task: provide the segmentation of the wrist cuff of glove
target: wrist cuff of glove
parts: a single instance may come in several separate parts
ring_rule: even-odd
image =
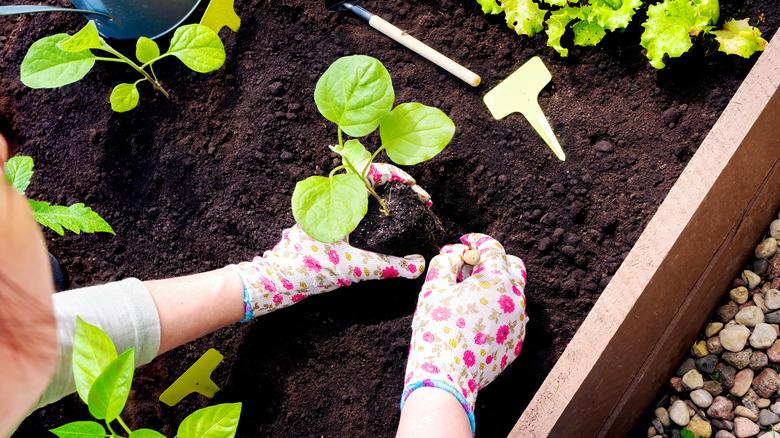
[[[425,379],[420,381],[410,383],[405,386],[401,399],[400,408],[402,410],[407,399],[415,390],[424,387],[434,387],[446,391],[455,397],[460,403],[467,415],[471,426],[472,436],[475,434],[475,420],[473,408],[471,406],[464,395],[456,388],[450,384],[444,381],[438,380]]]
[[[253,311],[251,301],[251,296],[249,290],[249,283],[241,269],[236,265],[230,265],[226,267],[236,274],[240,279],[242,283],[243,289],[244,312],[244,316],[240,322],[245,324],[251,321],[253,317]]]

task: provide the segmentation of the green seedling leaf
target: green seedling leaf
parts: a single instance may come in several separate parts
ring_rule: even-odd
[[[544,2],[545,3],[546,3],[553,6],[565,6],[568,4],[568,0],[543,0]]]
[[[34,163],[32,158],[28,156],[16,156],[9,159],[4,166],[4,172],[6,180],[21,194],[24,194],[29,185],[33,175]]]
[[[50,429],[49,431],[60,438],[103,438],[107,436],[105,428],[99,423],[91,421],[77,421],[66,424],[54,429]]]
[[[686,428],[685,428],[681,430],[681,437],[684,438],[697,438],[694,433],[690,430]]]
[[[364,137],[376,130],[381,119],[391,111],[395,97],[391,77],[386,69],[376,58],[358,55],[340,58],[331,65],[318,81],[315,90],[315,102],[320,112],[325,118],[339,126],[344,132],[353,137]]]
[[[519,35],[533,36],[537,33],[542,31],[545,17],[547,11],[540,9],[538,5],[531,0],[505,0],[501,2],[504,9],[506,21],[509,27],[515,31]]]
[[[476,0],[479,5],[481,6],[483,13],[488,14],[498,14],[503,11],[503,8],[498,4],[497,0]]]
[[[588,7],[588,21],[592,22],[597,24],[605,30],[614,31],[618,29],[624,29],[628,26],[635,14],[637,9],[642,5],[642,0],[623,0],[617,3],[613,2],[607,2],[607,0],[592,0]]]
[[[186,66],[194,71],[201,73],[207,73],[218,69],[224,64],[226,57],[223,43],[217,34],[212,30],[206,26],[198,24],[191,24],[177,28],[172,38],[169,49],[167,53],[180,59]]]
[[[109,422],[117,418],[123,410],[129,394],[134,371],[134,349],[129,349],[119,356],[107,366],[94,382],[90,390],[88,400],[88,408],[91,415],[97,419]]]
[[[98,327],[88,323],[77,316],[72,358],[72,366],[76,389],[83,402],[88,403],[90,390],[95,381],[105,368],[117,358],[116,348],[112,340]]]
[[[296,221],[309,236],[323,243],[333,243],[345,237],[355,229],[367,212],[368,204],[368,196],[364,182],[360,176],[352,173],[336,175],[330,178],[319,176],[313,176],[297,183],[292,198],[292,205],[293,215]]]
[[[101,47],[101,41],[95,22],[90,20],[84,27],[75,34],[57,43],[57,47],[66,52],[76,53],[91,49],[96,49]]]
[[[594,46],[600,42],[606,34],[605,29],[595,22],[580,21],[572,26],[574,33],[574,44],[578,46]]]
[[[21,81],[27,86],[34,89],[49,88],[56,88],[73,83],[83,78],[95,64],[95,56],[88,50],[76,52],[66,52],[58,47],[58,43],[70,37],[66,34],[62,33],[40,39],[31,45],[21,64]]]
[[[547,46],[551,47],[563,57],[568,57],[568,49],[563,47],[561,43],[561,39],[565,33],[567,27],[571,21],[580,17],[580,8],[565,7],[552,12],[547,20],[547,30],[545,31],[548,37]]]
[[[720,9],[718,0],[692,0],[697,10],[698,15],[704,18],[704,25],[714,25],[718,22],[720,15]]]
[[[342,157],[342,160],[347,167],[347,171],[351,173],[353,167],[358,173],[361,173],[371,161],[372,155],[362,144],[358,139],[352,139],[345,142],[344,147],[337,146],[330,148],[335,152],[339,153]]]
[[[122,83],[113,88],[110,98],[111,107],[113,111],[120,113],[129,111],[137,107],[140,97],[136,84],[132,83]]]
[[[177,432],[178,438],[234,438],[239,421],[242,405],[241,403],[225,403],[201,409],[194,412],[185,418],[180,425]]]
[[[646,55],[652,66],[658,69],[665,67],[664,56],[679,57],[692,47],[691,34],[699,22],[696,9],[688,0],[665,0],[648,8],[648,20],[642,25],[645,29],[641,38],[641,44],[647,51]]]
[[[388,156],[393,162],[403,165],[414,165],[432,158],[443,150],[453,137],[455,132],[455,126],[451,119],[441,110],[418,103],[405,103],[396,107],[380,124],[380,135]]]
[[[750,26],[747,18],[742,20],[731,20],[725,23],[722,30],[712,32],[715,36],[720,45],[719,51],[726,53],[748,58],[758,51],[763,51],[767,45],[767,41],[761,37],[761,31],[755,27]]]
[[[156,42],[149,38],[145,37],[141,37],[137,40],[136,47],[136,58],[142,63],[146,63],[160,56],[160,51],[159,47]]]
[[[139,429],[132,431],[128,438],[166,438],[163,434],[151,429]]]
[[[90,208],[81,203],[74,204],[68,207],[62,206],[52,205],[47,202],[41,201],[29,200],[35,220],[40,224],[51,229],[60,235],[64,235],[64,228],[77,234],[84,232],[88,233],[103,232],[115,234],[114,230],[111,227],[106,221]]]

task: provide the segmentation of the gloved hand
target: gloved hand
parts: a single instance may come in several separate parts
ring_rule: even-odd
[[[252,260],[228,267],[240,276],[244,285],[245,316],[242,322],[248,322],[254,316],[266,314],[293,304],[309,296],[327,292],[359,281],[399,277],[415,279],[425,270],[425,259],[419,255],[411,255],[403,258],[375,253],[351,247],[346,239],[332,244],[324,244],[310,237],[297,225],[283,231],[281,241],[271,250]],[[430,203],[430,196],[406,173],[394,166],[382,163],[371,164],[368,176],[372,184],[377,185],[396,180],[412,187],[424,203]]]
[[[475,425],[473,412],[478,391],[496,378],[520,353],[528,319],[525,310],[526,302],[524,293],[526,270],[522,260],[506,253],[499,242],[484,234],[467,234],[460,239],[462,243],[443,247],[441,253],[431,261],[425,283],[421,291],[412,325],[412,336],[401,405],[401,410],[410,393],[421,387],[437,387],[450,393],[459,400],[467,414],[474,433]],[[462,256],[469,249],[478,250],[481,259],[473,266],[464,263]]]

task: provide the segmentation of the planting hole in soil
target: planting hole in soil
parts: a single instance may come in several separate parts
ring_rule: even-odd
[[[211,74],[196,74],[172,59],[160,60],[154,70],[171,94],[170,100],[143,83],[138,107],[124,114],[112,113],[108,96],[114,84],[138,80],[135,73],[118,64],[103,64],[77,83],[53,90],[32,90],[19,83],[19,67],[31,43],[45,36],[82,29],[84,21],[76,16],[28,16],[3,19],[0,48],[0,114],[18,134],[19,153],[35,157],[36,173],[26,195],[64,206],[82,202],[101,214],[117,235],[45,235],[75,288],[133,277],[144,279],[164,278],[215,269],[260,255],[279,241],[282,230],[295,224],[289,207],[296,182],[311,176],[325,176],[343,160],[327,147],[338,143],[335,126],[322,118],[312,97],[318,80],[334,60],[360,53],[380,60],[392,77],[396,102],[418,102],[443,110],[458,127],[450,145],[433,159],[405,169],[433,197],[428,211],[406,186],[381,187],[380,194],[392,207],[388,218],[369,200],[369,212],[349,239],[353,245],[398,255],[429,254],[469,232],[485,232],[501,242],[508,253],[522,257],[528,268],[527,307],[529,322],[521,355],[496,381],[482,390],[476,404],[477,436],[495,437],[506,435],[755,61],[717,53],[717,47],[697,42],[683,58],[666,59],[666,70],[656,71],[641,51],[642,22],[632,22],[623,32],[608,32],[598,47],[570,47],[567,58],[560,58],[542,37],[519,37],[499,15],[485,16],[473,1],[365,1],[365,6],[482,75],[483,88],[471,88],[348,15],[328,13],[320,2],[295,0],[287,2],[236,1],[243,27],[235,34],[223,29],[225,65]],[[391,436],[396,430],[413,314],[424,278],[414,280],[392,279],[352,285],[254,320],[251,324],[230,326],[166,354],[137,371],[123,418],[133,427],[150,427],[172,437],[184,418],[197,409],[220,403],[243,402],[238,436]],[[482,102],[483,95],[531,58],[540,55],[554,77],[538,100],[566,152],[567,162],[559,162],[521,115],[495,122]],[[190,395],[175,407],[164,406],[155,398],[212,346],[226,356],[212,378],[222,388],[212,400]],[[76,395],[31,414],[15,436],[45,436],[47,429],[90,415]],[[721,18],[748,18],[770,39],[780,23],[780,12],[772,0],[722,1]],[[117,50],[132,54],[134,44],[111,43]],[[377,134],[364,143],[378,146]],[[376,162],[391,161],[381,153]],[[636,16],[648,15],[644,5]]]

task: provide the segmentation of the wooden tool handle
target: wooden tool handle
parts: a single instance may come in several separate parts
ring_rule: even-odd
[[[461,65],[432,48],[390,23],[378,16],[374,15],[368,22],[370,26],[380,32],[432,62],[475,88],[482,82],[480,76]]]

